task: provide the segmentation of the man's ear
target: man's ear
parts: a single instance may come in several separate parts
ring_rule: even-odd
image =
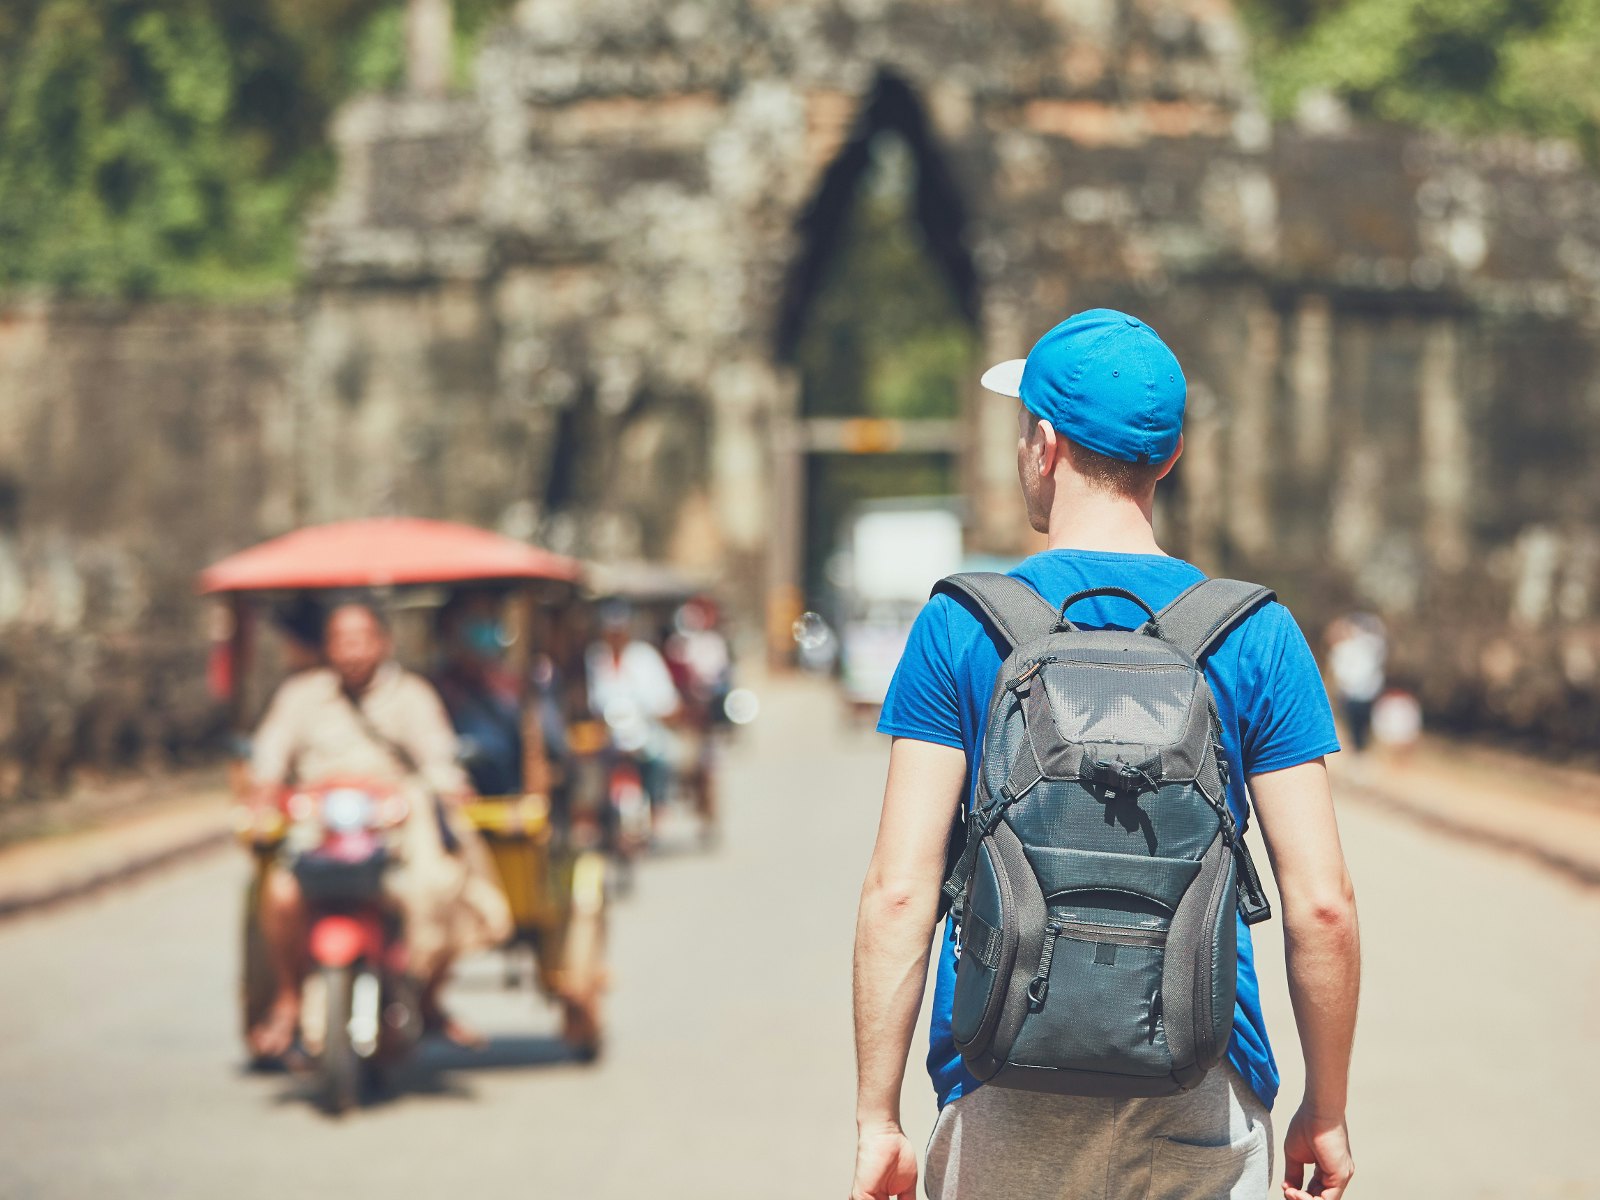
[[[1157,481],[1164,479],[1170,473],[1177,463],[1183,451],[1184,445],[1183,436],[1181,431],[1178,442],[1173,454],[1162,464],[1160,472],[1156,477]]]
[[[1040,473],[1043,478],[1051,477],[1064,452],[1064,447],[1060,436],[1049,421],[1042,418],[1037,421],[1036,435],[1040,440]]]

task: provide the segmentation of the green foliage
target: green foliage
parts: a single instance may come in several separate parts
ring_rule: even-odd
[[[1254,30],[1259,74],[1274,110],[1288,114],[1307,90],[1325,89],[1342,97],[1358,115],[1479,132],[1505,129],[1575,139],[1595,161],[1600,148],[1600,0],[1247,0],[1246,13]]]
[[[405,5],[391,0],[380,5],[351,41],[346,57],[348,65],[348,84],[353,91],[378,91],[396,88],[403,82],[405,71]],[[483,35],[494,19],[508,7],[510,0],[453,0],[453,71],[458,87],[470,84],[471,66]]]
[[[282,289],[294,278],[298,237],[306,209],[333,176],[326,129],[335,106],[354,89],[393,85],[403,73],[403,0],[6,0],[0,7],[0,290],[34,285],[58,292],[105,295],[189,294],[234,295]],[[506,0],[461,3],[463,37],[472,37]]]

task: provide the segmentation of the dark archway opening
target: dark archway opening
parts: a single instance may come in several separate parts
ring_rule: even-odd
[[[796,530],[800,593],[806,606],[840,620],[840,559],[856,514],[904,499],[956,498],[961,490],[959,429],[976,353],[977,277],[965,244],[965,207],[915,94],[903,81],[885,73],[865,100],[850,137],[828,170],[799,224],[803,248],[787,282],[777,330],[777,356],[797,370],[803,463],[798,464],[800,530]]]
[[[818,190],[798,222],[803,251],[790,272],[779,309],[776,336],[777,357],[784,362],[794,362],[813,305],[845,247],[863,183],[873,174],[874,154],[884,135],[899,139],[908,153],[914,174],[910,182],[910,208],[927,252],[963,321],[976,328],[979,315],[977,276],[965,241],[966,215],[961,193],[938,148],[924,108],[910,85],[890,72],[882,72],[863,106],[849,138],[825,173]]]

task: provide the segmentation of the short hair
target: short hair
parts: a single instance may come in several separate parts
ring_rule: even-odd
[[[1057,435],[1069,446],[1074,468],[1094,490],[1127,498],[1139,499],[1150,493],[1161,476],[1166,460],[1154,463],[1137,463],[1103,454],[1069,438],[1058,429]],[[1042,418],[1024,407],[1025,412],[1035,427]]]
[[[373,602],[366,600],[347,600],[333,605],[328,611],[323,626],[323,636],[325,641],[333,622],[342,611],[354,609],[365,612],[371,619],[379,631],[385,635],[390,633],[390,624],[384,612]]]
[[[1128,498],[1141,498],[1151,493],[1161,476],[1165,462],[1142,463],[1111,457],[1075,442],[1070,442],[1074,468],[1093,489]]]

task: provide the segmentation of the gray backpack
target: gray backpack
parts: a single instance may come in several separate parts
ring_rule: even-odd
[[[975,572],[945,578],[933,589],[974,601],[1011,647],[993,687],[971,815],[952,840],[953,865],[943,891],[953,913],[958,961],[952,1019],[955,1043],[973,1076],[996,1085],[1055,1093],[1117,1097],[1156,1096],[1193,1088],[1224,1055],[1232,1027],[1236,980],[1235,904],[1248,925],[1271,916],[1256,870],[1227,806],[1227,774],[1215,701],[1198,662],[1229,630],[1274,593],[1257,585],[1222,579],[1194,584],[1159,614],[1124,588],[1099,588],[1073,594],[1057,611],[1018,579]],[[1073,604],[1095,595],[1118,596],[1142,607],[1151,618],[1136,631],[1082,630],[1067,618]]]

